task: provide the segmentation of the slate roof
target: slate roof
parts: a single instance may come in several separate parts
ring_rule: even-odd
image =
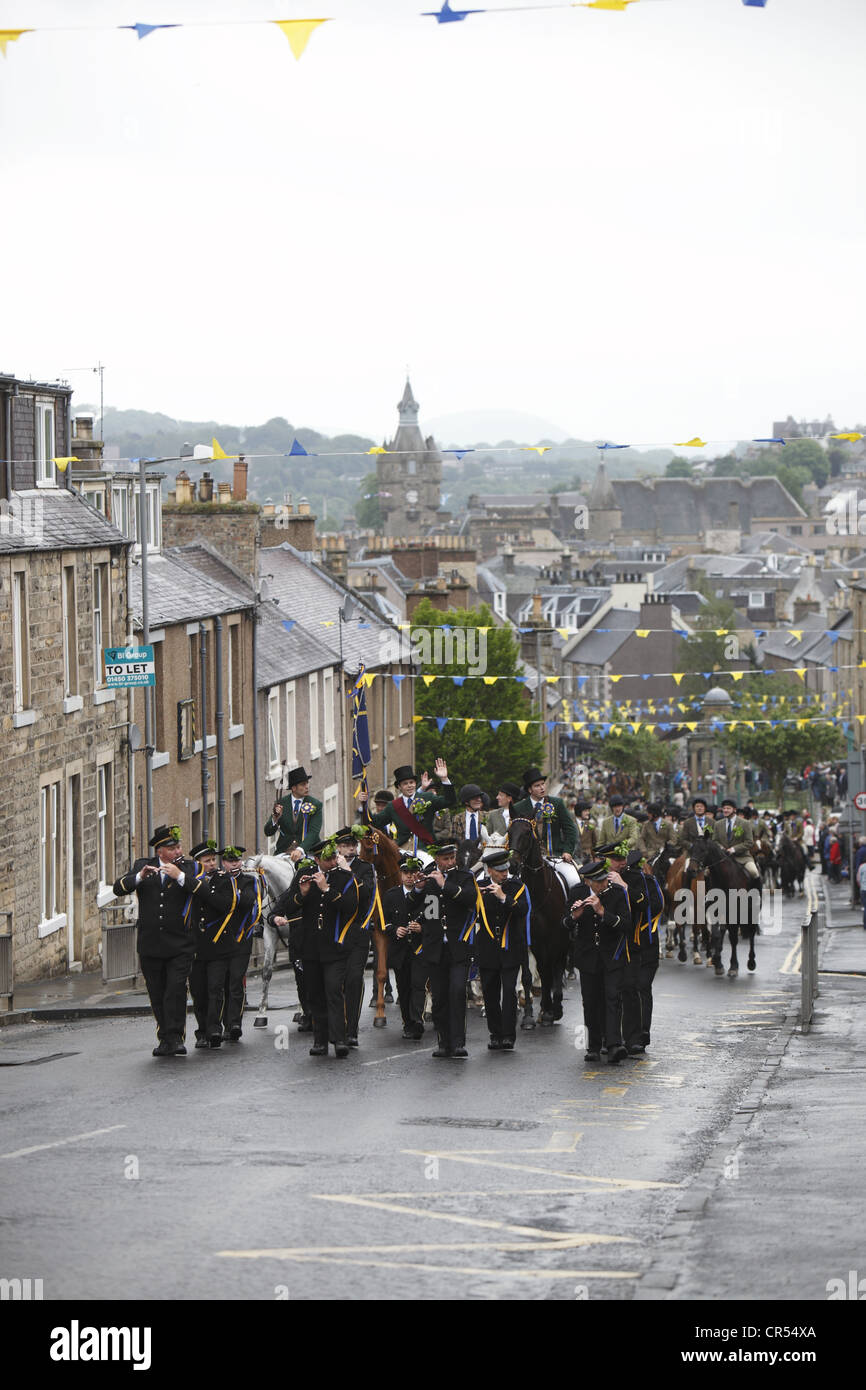
[[[127,546],[132,543],[100,512],[76,493],[66,488],[43,488],[14,491],[8,512],[0,513],[0,553],[92,548],[123,545]]]
[[[775,476],[749,478],[714,478],[688,479],[658,478],[614,480],[612,488],[621,516],[621,530],[639,533],[657,529],[662,536],[692,536],[702,530],[728,526],[729,503],[738,503],[738,524],[743,531],[750,531],[753,517],[806,518],[807,514]]]
[[[563,659],[575,663],[602,666],[611,659],[640,624],[640,614],[634,610],[614,609],[608,611],[599,625],[600,629],[617,629],[612,631],[594,629],[582,637],[578,636],[568,651],[563,653]]]
[[[260,569],[271,575],[271,593],[280,600],[279,611],[281,618],[299,620],[330,653],[332,662],[339,663],[341,632],[344,668],[351,673],[356,672],[362,661],[369,671],[390,664],[401,652],[404,663],[411,660],[411,644],[355,592],[344,587],[322,568],[303,558],[302,553],[284,541],[280,546],[261,549],[259,559]],[[351,595],[358,605],[355,617],[350,622],[341,624],[339,611]]]
[[[229,570],[225,582],[212,577],[212,563],[204,564],[199,556],[183,554],[188,549],[197,550],[201,547],[168,548],[161,555],[148,555],[148,590],[149,624],[153,628],[194,621],[234,612],[252,605],[252,597],[240,597],[236,578]],[[133,561],[129,571],[129,603],[135,625],[141,627],[141,561]]]
[[[792,666],[800,663],[822,641],[828,641],[825,635],[828,629],[827,617],[817,614],[806,614],[797,621],[783,627],[769,630],[765,637],[757,639],[764,665],[773,668],[774,663],[780,666]],[[791,636],[792,631],[802,632],[802,637],[798,639]]]
[[[289,633],[284,627],[279,609],[266,602],[261,608],[261,619],[256,638],[257,689],[264,689],[334,665],[334,655],[297,621]]]

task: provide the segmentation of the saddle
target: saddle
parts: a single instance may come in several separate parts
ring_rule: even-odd
[[[561,859],[553,859],[545,856],[545,861],[554,869],[567,897],[571,889],[575,887],[581,880],[578,870],[573,864]]]

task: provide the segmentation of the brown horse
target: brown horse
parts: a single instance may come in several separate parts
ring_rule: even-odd
[[[376,873],[379,902],[374,906],[369,926],[376,955],[376,983],[374,1028],[386,1027],[384,999],[385,984],[387,977],[388,942],[384,929],[384,920],[380,909],[381,897],[387,890],[400,884],[400,851],[395,841],[383,831],[367,825],[364,837],[358,844],[358,857],[373,865]]]
[[[673,919],[675,923],[675,938],[679,943],[678,958],[681,963],[686,961],[686,921],[680,920],[682,916],[683,890],[692,894],[694,905],[692,922],[693,964],[699,965],[703,964],[699,942],[699,932],[708,966],[712,964],[710,952],[710,934],[706,923],[698,923],[697,884],[706,878],[706,870],[694,864],[689,853],[681,853],[669,868],[665,885],[666,900],[673,904]]]
[[[566,911],[566,896],[562,884],[553,868],[543,856],[535,824],[526,818],[512,817],[509,824],[508,843],[511,850],[513,867],[519,870],[531,898],[531,951],[535,958],[541,982],[540,1022],[542,1027],[549,1027],[562,1018],[563,975],[567,958],[568,930],[563,921]]]

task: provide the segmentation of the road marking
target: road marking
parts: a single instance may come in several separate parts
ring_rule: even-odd
[[[554,1131],[543,1152],[574,1152],[581,1138],[581,1132]]]
[[[127,1127],[123,1123],[105,1128],[70,1136],[66,1138],[54,1141],[0,1154],[0,1159],[14,1158],[26,1155],[109,1133]]]
[[[491,1160],[449,1151],[411,1150],[401,1151],[415,1156],[449,1159],[458,1162],[508,1170],[534,1173],[549,1177],[557,1177],[577,1182],[582,1182],[617,1190],[642,1190],[677,1189],[681,1184],[634,1179],[602,1178],[581,1174],[574,1174],[558,1170],[548,1169],[537,1166]]]
[[[330,1256],[304,1255],[288,1255],[299,1263],[318,1262],[359,1267],[377,1267],[401,1270],[414,1269],[424,1272],[446,1273],[469,1276],[544,1279],[618,1279],[633,1280],[639,1277],[639,1271],[575,1270],[528,1270],[454,1266],[436,1264],[368,1259],[347,1259]],[[218,1252],[229,1256],[238,1254],[242,1256],[257,1258],[257,1252]]]
[[[470,1250],[475,1252],[498,1251],[553,1251],[578,1248],[589,1244],[622,1239],[598,1235],[591,1237],[563,1237],[554,1241],[472,1242],[415,1243],[403,1244],[367,1244],[340,1246],[304,1247],[280,1247],[233,1251],[229,1250],[215,1252],[221,1258],[262,1258],[287,1259],[356,1254],[391,1254]]]
[[[788,974],[799,974],[801,969],[802,945],[802,940],[798,938],[786,956],[784,961],[779,969],[779,973]]]
[[[547,1241],[565,1238],[566,1233],[548,1231],[537,1227],[512,1225],[502,1221],[433,1211],[351,1194],[309,1194],[315,1199],[382,1210],[402,1215],[410,1215],[475,1227],[508,1232],[519,1235],[541,1237]],[[583,1243],[591,1240],[605,1241],[622,1239],[618,1237],[581,1237],[575,1237]]]
[[[410,1052],[403,1052],[399,1054],[393,1054],[383,1058],[361,1063],[362,1066],[378,1065],[392,1060],[412,1058],[424,1054],[431,1053],[434,1049],[432,1047]]]

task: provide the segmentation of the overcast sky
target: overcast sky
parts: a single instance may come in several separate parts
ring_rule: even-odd
[[[733,0],[641,0],[621,14],[579,8],[475,15],[448,26],[420,18],[417,0],[234,1],[0,0],[0,27],[334,16],[314,34],[300,63],[274,25],[189,28],[154,33],[144,41],[118,31],[25,34],[0,61],[3,288],[0,303],[0,370],[47,379],[103,361],[107,404],[249,425],[282,414],[296,425],[390,436],[407,364],[424,421],[473,410],[521,409],[578,436],[641,443],[761,436],[789,413],[864,421],[864,0],[769,0],[764,10]],[[80,400],[94,399],[94,377],[68,373]]]

